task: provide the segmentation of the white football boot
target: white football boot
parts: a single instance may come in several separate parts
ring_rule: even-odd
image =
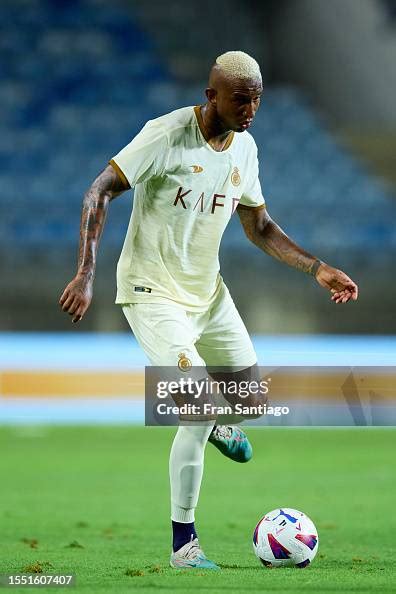
[[[220,569],[217,565],[208,559],[206,557],[199,545],[198,539],[196,538],[182,546],[178,551],[172,553],[170,559],[170,566],[177,569],[209,569],[216,570]]]

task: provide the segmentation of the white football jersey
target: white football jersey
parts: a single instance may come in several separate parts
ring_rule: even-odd
[[[109,162],[135,188],[134,205],[127,233],[117,268],[117,292],[116,303],[146,303],[171,302],[189,311],[202,311],[208,308],[215,298],[221,283],[218,255],[221,238],[228,222],[238,206],[264,208],[264,202],[258,177],[257,147],[251,135],[246,131],[229,135],[226,144],[221,152],[214,150],[206,139],[200,110],[199,106],[182,108],[148,122],[133,140]]]

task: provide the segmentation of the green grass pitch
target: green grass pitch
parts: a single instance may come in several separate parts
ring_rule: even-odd
[[[168,488],[168,455],[174,429],[134,427],[45,427],[35,429],[2,427],[0,431],[0,469],[1,485],[0,508],[0,573],[20,573],[38,564],[48,573],[75,573],[78,585],[70,591],[99,592],[233,593],[246,592],[396,592],[396,532],[395,429],[365,429],[248,429],[255,453],[253,460],[244,466],[224,458],[211,444],[207,446],[204,478],[196,521],[201,543],[207,555],[223,568],[218,572],[183,572],[169,568],[170,542]],[[264,513],[280,506],[301,509],[313,519],[319,529],[320,545],[317,557],[308,569],[266,569],[261,566],[252,551],[252,534],[255,524]],[[38,591],[31,588],[11,588],[15,592]]]

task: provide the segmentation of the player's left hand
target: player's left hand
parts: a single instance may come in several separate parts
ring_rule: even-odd
[[[330,290],[332,294],[331,299],[336,303],[346,303],[350,300],[356,301],[358,297],[358,286],[345,273],[326,264],[322,263],[317,272],[315,277],[317,281],[321,286]]]

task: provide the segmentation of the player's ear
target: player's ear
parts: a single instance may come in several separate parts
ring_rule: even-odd
[[[205,91],[206,96],[208,100],[212,105],[216,105],[217,99],[217,93],[215,89],[211,88],[207,88]]]

